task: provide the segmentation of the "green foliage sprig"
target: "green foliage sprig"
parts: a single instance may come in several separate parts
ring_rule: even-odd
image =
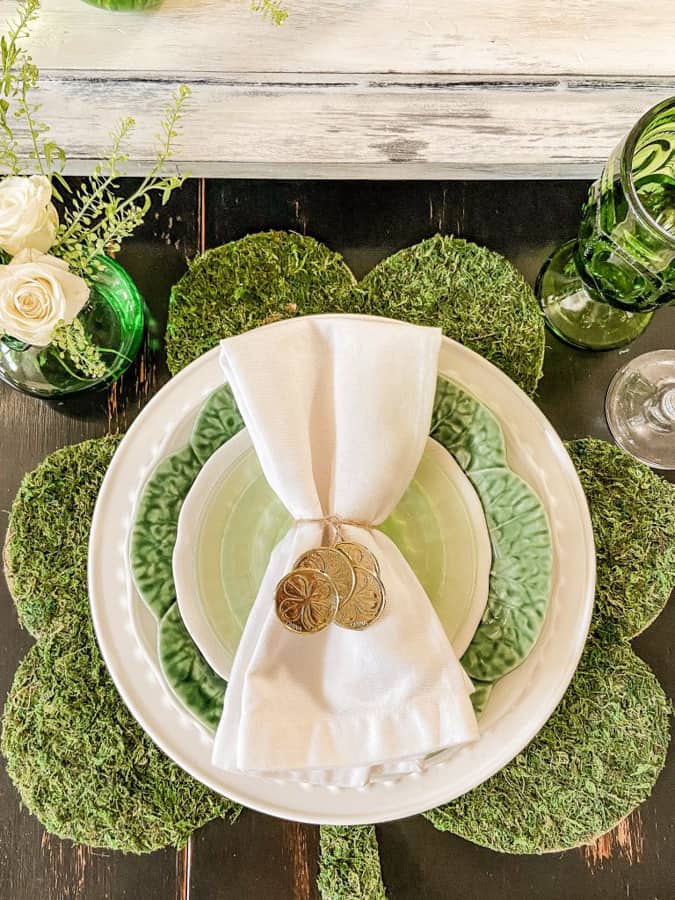
[[[30,94],[38,85],[39,71],[19,42],[26,37],[40,10],[40,0],[21,0],[16,18],[0,41],[1,74],[0,79],[0,171],[6,174],[21,174],[20,147],[12,126],[13,121],[23,121],[30,137],[31,145],[28,156],[36,172],[59,182],[63,195],[56,193],[62,202],[61,223],[51,252],[67,261],[72,270],[84,276],[94,275],[93,261],[98,254],[118,252],[122,242],[140,226],[151,206],[153,195],[159,195],[164,205],[174,190],[182,185],[185,177],[178,174],[166,174],[184,105],[190,94],[189,88],[181,84],[165,109],[157,139],[155,162],[136,190],[127,199],[117,195],[118,180],[128,159],[126,143],[135,128],[135,120],[129,117],[118,123],[111,133],[111,144],[104,161],[97,165],[92,176],[73,188],[60,177],[68,158],[65,150],[48,137],[50,127],[38,119],[40,105],[32,101]]]
[[[21,39],[28,36],[31,24],[36,20],[40,9],[40,0],[20,0],[15,20],[9,24],[8,33],[0,38],[0,59],[2,66],[0,85],[0,168],[11,174],[20,174],[20,158],[19,147],[11,125],[11,119],[24,120],[31,142],[29,156],[39,174],[51,176],[62,171],[66,161],[66,155],[62,147],[48,138],[49,126],[38,119],[40,105],[32,100],[31,93],[38,85],[39,71],[28,52],[20,45]]]
[[[117,196],[117,180],[128,157],[123,145],[135,127],[134,118],[122,119],[111,135],[111,145],[105,161],[97,165],[92,176],[73,190],[70,202],[64,210],[52,252],[66,260],[72,270],[88,275],[95,274],[95,258],[103,253],[116,253],[124,239],[130,236],[142,223],[151,206],[153,195],[159,195],[163,205],[167,202],[172,192],[183,184],[186,177],[178,174],[164,174],[164,170],[172,155],[172,144],[178,133],[178,126],[185,102],[191,93],[188,87],[180,85],[166,108],[161,124],[155,161],[149,172],[128,198]]]
[[[51,346],[55,348],[62,365],[68,370],[78,371],[92,379],[104,377],[107,370],[100,348],[92,345],[80,320],[76,318],[70,325],[60,322],[52,333]]]
[[[40,117],[40,104],[33,99],[39,80],[39,70],[22,44],[40,11],[40,0],[20,0],[15,18],[8,24],[6,33],[0,39],[0,175],[42,175],[50,179],[54,196],[60,207],[60,223],[49,253],[66,261],[71,271],[91,282],[95,280],[98,268],[97,259],[104,254],[114,255],[143,222],[156,196],[165,205],[174,190],[182,185],[186,176],[167,171],[185,103],[190,95],[189,87],[180,84],[164,111],[157,139],[154,164],[129,197],[120,196],[118,181],[128,160],[127,142],[135,126],[134,118],[125,118],[114,127],[109,148],[103,161],[97,165],[92,176],[74,186],[63,177],[67,161],[66,151],[50,137],[50,128]],[[106,369],[99,350],[89,339],[83,326],[76,321],[71,325],[58,325],[51,340],[64,367],[71,367],[90,378],[102,377]],[[24,149],[15,131],[17,124],[24,128],[30,145]],[[276,0],[263,0],[264,4],[276,7]]]
[[[283,24],[288,17],[288,10],[277,0],[251,0],[251,10],[260,13],[265,17],[271,20],[275,25],[279,26]]]

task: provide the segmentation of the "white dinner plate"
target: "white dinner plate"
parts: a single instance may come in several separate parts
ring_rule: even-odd
[[[133,610],[135,594],[128,564],[128,546],[137,496],[162,454],[185,444],[197,407],[223,381],[216,347],[173,378],[145,407],[118,448],[104,480],[95,509],[89,545],[89,589],[93,621],[101,651],[118,690],[132,713],[158,746],[194,777],[242,805],[284,818],[313,823],[358,824],[386,821],[419,813],[469,791],[499,770],[530,742],[553,712],[572,678],[584,646],[592,612],[595,581],[595,550],[586,498],[571,461],[557,433],[536,406],[507,376],[476,354],[454,341],[443,339],[438,371],[469,391],[495,414],[504,432],[509,466],[533,488],[545,507],[552,534],[554,558],[551,598],[540,637],[526,661],[496,684],[482,718],[480,739],[418,775],[354,790],[284,782],[220,770],[211,764],[212,739],[182,708],[150,662],[134,626]]]
[[[203,466],[181,508],[172,569],[182,620],[208,663],[224,680],[229,680],[232,662],[251,607],[256,596],[271,553],[291,525],[291,517],[267,483],[247,430],[243,430],[223,445]],[[380,527],[396,544],[413,569],[434,606],[458,658],[465,652],[483,615],[487,601],[492,554],[485,514],[475,490],[453,457],[430,437],[415,477],[391,516]]]

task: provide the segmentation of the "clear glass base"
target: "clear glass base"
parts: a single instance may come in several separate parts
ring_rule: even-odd
[[[675,469],[675,350],[659,350],[644,354],[629,362],[616,373],[608,389],[605,404],[605,412],[609,428],[618,445],[635,457],[654,468],[669,470]]]
[[[588,293],[577,271],[573,253],[576,241],[570,241],[559,248],[546,262],[539,273],[535,289],[548,326],[558,336],[569,344],[583,349],[608,350],[623,346],[631,342],[643,332],[651,320],[653,313],[631,313],[594,300]]]

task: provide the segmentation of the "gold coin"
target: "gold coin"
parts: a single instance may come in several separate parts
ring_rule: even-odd
[[[314,569],[295,569],[283,577],[277,586],[275,595],[277,616],[286,627],[297,633],[315,633],[321,631],[334,620],[339,601],[336,588],[331,579],[325,574]]]
[[[373,553],[360,543],[352,542],[339,542],[335,548],[347,556],[354,565],[368,570],[379,578],[380,572],[379,565],[376,558]]]
[[[353,567],[349,557],[335,549],[327,547],[321,547],[306,552],[295,563],[295,569],[315,569],[327,575],[333,582],[337,590],[340,603],[346,601],[353,591],[355,584],[355,577]]]
[[[385,606],[385,592],[384,587],[378,576],[371,571],[359,566],[354,566],[355,580],[355,586],[351,595],[345,602],[340,604],[335,617],[335,622],[342,627],[355,630],[363,630],[379,618]]]

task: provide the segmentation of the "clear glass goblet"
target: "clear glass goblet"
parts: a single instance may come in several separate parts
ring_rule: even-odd
[[[671,470],[675,468],[675,350],[658,350],[644,354],[630,361],[618,371],[611,382],[606,396],[605,411],[609,428],[618,445],[631,454],[654,468]]]

